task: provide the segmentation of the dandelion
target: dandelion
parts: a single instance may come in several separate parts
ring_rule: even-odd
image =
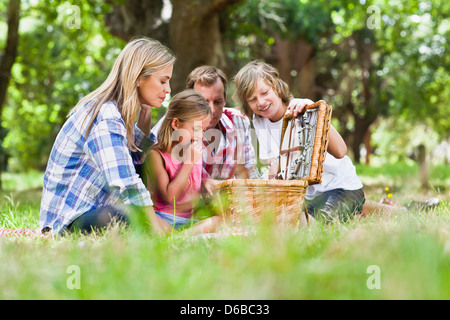
[[[392,193],[388,193],[387,196],[389,198],[393,197],[392,196]]]
[[[388,192],[390,190],[389,187],[385,187],[385,191]]]

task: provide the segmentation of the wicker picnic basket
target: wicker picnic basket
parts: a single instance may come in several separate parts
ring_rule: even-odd
[[[309,221],[304,201],[307,185],[321,182],[322,172],[328,141],[331,113],[331,108],[323,100],[310,105],[307,109],[315,113],[315,129],[309,136],[310,141],[300,141],[302,145],[294,145],[300,142],[294,138],[295,134],[293,120],[297,119],[289,115],[285,116],[282,129],[282,139],[277,179],[271,180],[239,179],[229,179],[216,184],[214,188],[217,193],[220,213],[225,221],[234,225],[255,224],[268,217],[275,223],[294,225],[304,223]],[[293,165],[297,169],[304,166],[301,177],[297,174],[286,174]],[[296,156],[298,152],[309,158],[301,160],[303,165],[299,166]],[[300,114],[297,118],[305,116]]]
[[[294,224],[300,221],[306,188],[309,183],[305,180],[266,180],[244,179],[230,179],[222,182],[215,186],[219,193],[218,202],[219,200],[221,214],[224,220],[234,225],[252,224],[260,222],[266,217],[270,217],[275,223],[288,224]]]

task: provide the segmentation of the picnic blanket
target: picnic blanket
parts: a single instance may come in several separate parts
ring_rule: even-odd
[[[29,236],[34,237],[38,237],[42,236],[38,229],[26,228],[22,229],[16,228],[0,228],[0,237],[7,237],[9,236],[14,237]]]
[[[248,236],[256,233],[253,228],[243,228],[233,227],[233,228],[221,231],[216,233],[212,233],[197,235],[196,238],[213,239],[221,238],[229,236]],[[17,228],[0,228],[0,238],[5,237],[44,237],[45,235],[41,233],[38,229],[26,228],[21,229]]]

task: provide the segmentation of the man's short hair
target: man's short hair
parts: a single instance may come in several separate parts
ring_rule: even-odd
[[[216,82],[218,78],[222,81],[224,88],[224,95],[225,101],[227,98],[227,87],[228,81],[225,73],[221,70],[213,66],[203,65],[205,66],[200,66],[196,68],[191,72],[187,78],[186,85],[186,89],[193,89],[196,82],[197,83],[204,86],[211,86]]]

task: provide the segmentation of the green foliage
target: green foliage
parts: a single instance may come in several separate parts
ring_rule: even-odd
[[[450,73],[450,56],[448,52],[450,21],[450,7],[447,1],[419,1],[351,0],[303,1],[299,0],[269,1],[257,1],[249,0],[236,7],[228,16],[232,20],[225,26],[230,43],[237,38],[240,45],[229,45],[228,56],[238,68],[253,58],[271,57],[271,46],[277,36],[294,41],[302,39],[315,46],[316,76],[315,84],[320,93],[320,97],[334,106],[334,115],[339,121],[337,126],[343,134],[355,134],[355,122],[372,121],[379,116],[401,118],[413,124],[396,133],[407,136],[414,133],[414,126],[424,124],[439,135],[439,139],[448,139],[450,124],[448,113]]]
[[[12,72],[13,82],[9,89],[9,98],[3,117],[3,125],[10,130],[3,144],[9,151],[13,159],[10,163],[11,169],[26,169],[30,168],[41,169],[45,167],[52,143],[69,110],[76,104],[81,97],[98,87],[104,80],[123,43],[109,35],[103,26],[102,17],[105,7],[98,1],[80,2],[71,6],[66,2],[41,1],[24,8],[20,24],[20,41],[17,59]]]
[[[422,1],[413,6],[405,6],[397,9],[391,15],[392,32],[387,34],[391,37],[391,56],[386,60],[385,75],[388,88],[392,93],[393,98],[389,103],[393,115],[401,116],[416,124],[425,124],[431,128],[443,138],[447,138],[450,131],[450,122],[448,118],[448,102],[450,98],[450,92],[448,88],[450,81],[450,59],[447,45],[450,40],[450,7],[447,1]]]
[[[402,1],[372,0],[322,0],[318,1],[300,0],[246,0],[232,7],[220,17],[224,46],[229,62],[228,73],[230,77],[245,63],[256,58],[270,58],[275,40],[281,38],[294,42],[300,39],[313,45],[315,85],[319,96],[334,106],[335,125],[343,135],[353,135],[357,123],[361,123],[360,119],[384,116],[375,126],[389,118],[393,125],[381,135],[390,135],[389,140],[404,141],[414,133],[417,126],[426,126],[429,140],[447,140],[450,129],[448,106],[450,99],[450,56],[447,51],[450,40],[450,2],[443,0]],[[42,1],[24,1],[21,13],[19,54],[14,67],[7,103],[2,116],[2,127],[0,131],[1,157],[9,156],[9,169],[44,168],[54,139],[68,112],[82,96],[94,89],[104,80],[114,60],[124,43],[110,35],[104,26],[103,15],[111,9],[107,3],[96,0],[67,2],[46,0]],[[405,158],[406,146],[384,155],[388,160]],[[5,44],[6,24],[2,19],[0,23],[0,44]],[[154,110],[154,123],[163,114],[165,109]],[[5,16],[6,3],[0,3],[0,13]],[[387,126],[381,124],[379,131]],[[181,56],[177,63],[182,63]]]
[[[425,124],[431,133],[429,138],[433,139],[433,131],[439,134],[439,139],[447,139],[450,126],[448,118],[448,104],[450,97],[448,85],[450,81],[448,48],[450,20],[449,19],[450,9],[447,1],[360,1],[359,5],[351,1],[337,1],[332,3],[340,9],[333,12],[332,17],[337,29],[331,40],[324,39],[323,46],[318,51],[318,57],[321,61],[321,69],[328,92],[324,99],[331,101],[336,108],[335,116],[341,116],[341,125],[350,129],[355,125],[346,116],[342,117],[341,113],[346,111],[339,107],[351,103],[356,114],[363,115],[369,110],[361,98],[364,92],[363,82],[357,81],[367,76],[371,95],[368,105],[376,107],[371,111],[383,116],[389,117],[398,124],[412,124],[399,127],[391,134],[393,139],[401,139],[406,140],[406,136],[414,135],[416,126]],[[359,38],[366,47],[358,52]],[[401,156],[402,149],[398,149],[396,154]],[[378,13],[379,19],[371,21]],[[363,66],[370,67],[364,71]],[[370,25],[373,21],[379,24]],[[326,58],[331,52],[331,58]],[[389,155],[384,155],[389,160]]]
[[[18,173],[4,172],[2,175],[2,183],[3,191],[8,192],[17,191],[21,192],[27,190],[34,189],[38,189],[41,191],[43,183],[43,172],[30,170],[31,171]]]
[[[375,151],[375,156],[379,156],[383,162],[392,164],[396,162],[404,162],[408,157],[413,155],[419,145],[426,145],[429,150],[430,151],[438,146],[441,139],[434,129],[424,123],[413,123],[402,117],[392,117],[388,119],[385,119],[379,126],[377,131],[373,133],[372,140]],[[445,159],[439,159],[440,163],[443,163]],[[417,134],[418,131],[422,134]]]
[[[248,0],[237,6],[235,6],[222,15],[224,35],[228,45],[233,50],[227,50],[228,57],[235,63],[239,64],[239,61],[246,61],[256,58],[261,58],[270,52],[270,48],[274,43],[274,36],[278,35],[282,38],[288,39],[294,41],[300,38],[306,40],[311,43],[316,44],[321,37],[333,28],[329,8],[321,1],[311,1],[289,0],[280,1],[270,0],[257,1],[253,0]]]

